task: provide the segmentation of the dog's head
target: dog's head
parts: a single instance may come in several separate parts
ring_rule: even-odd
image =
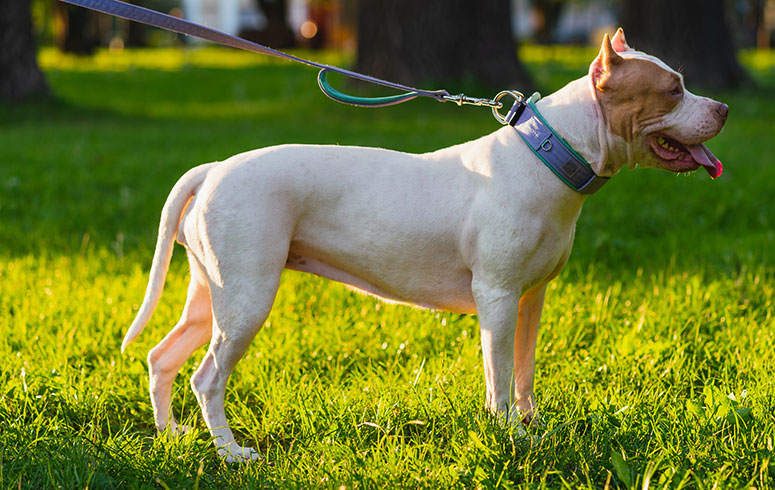
[[[695,95],[685,89],[683,76],[657,58],[635,50],[627,45],[623,32],[620,28],[611,40],[607,34],[604,38],[600,53],[590,67],[591,88],[599,104],[608,133],[622,140],[627,146],[627,160],[632,168],[636,163],[644,166],[661,168],[674,172],[685,172],[704,167],[713,179],[722,173],[722,164],[702,143],[718,134],[726,121],[728,110],[727,105],[708,98]]]

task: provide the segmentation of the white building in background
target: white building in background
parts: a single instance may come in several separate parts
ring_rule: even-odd
[[[263,30],[267,24],[267,19],[257,4],[256,0],[181,0],[185,19],[231,34],[236,35],[243,30]],[[304,22],[308,20],[307,0],[287,0],[287,16],[289,25],[296,33]]]
[[[596,45],[604,32],[613,32],[617,25],[611,0],[588,0],[583,2],[567,1],[562,10],[553,34],[553,42],[565,43],[573,41],[588,40],[591,44]],[[512,0],[512,31],[517,39],[529,39],[539,27],[540,21],[532,0]]]
[[[238,30],[239,0],[183,0],[182,5],[185,18],[190,21],[223,31],[230,34],[236,34]]]
[[[258,7],[255,0],[181,0],[185,19],[231,34],[236,35],[242,30],[249,29],[262,30],[266,25],[267,19]]]

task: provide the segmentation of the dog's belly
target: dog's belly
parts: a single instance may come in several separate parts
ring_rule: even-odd
[[[459,313],[476,313],[476,307],[471,292],[471,274],[462,274],[447,282],[437,284],[433,291],[425,287],[413,287],[406,285],[384,284],[376,277],[368,278],[360,277],[348,271],[329,264],[321,260],[292,252],[285,267],[292,270],[310,273],[351,286],[357,290],[380,298],[389,302],[395,302],[433,309],[451,311]]]
[[[438,231],[415,237],[410,241],[398,239],[408,230],[396,222],[392,228],[383,222],[379,232],[382,240],[371,240],[376,230],[371,230],[363,223],[336,223],[326,223],[320,216],[313,224],[301,225],[291,241],[286,268],[312,273],[339,282],[390,301],[406,303],[428,308],[465,313],[475,313],[476,309],[471,290],[472,274],[460,255],[453,233],[443,234]]]

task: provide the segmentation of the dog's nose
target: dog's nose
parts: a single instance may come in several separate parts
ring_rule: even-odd
[[[717,107],[717,111],[723,120],[726,120],[728,115],[729,109],[728,105],[723,103],[719,103]]]

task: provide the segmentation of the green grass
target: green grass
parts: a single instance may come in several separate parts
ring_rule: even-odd
[[[347,487],[712,488],[773,487],[775,483],[775,328],[775,215],[772,203],[775,145],[775,84],[765,56],[744,57],[762,86],[756,90],[714,94],[732,107],[727,128],[709,145],[725,164],[725,174],[713,183],[705,175],[677,176],[654,170],[624,171],[585,204],[570,264],[549,288],[538,345],[536,391],[545,424],[529,430],[533,438],[517,438],[484,414],[484,384],[476,318],[388,305],[311,276],[286,273],[271,317],[234,373],[227,392],[227,412],[240,440],[260,447],[266,459],[250,466],[226,466],[216,458],[187,382],[203,353],[200,349],[184,367],[176,385],[174,410],[197,429],[177,442],[156,438],[147,391],[146,353],[175,324],[185,297],[187,270],[180,248],[174,257],[163,299],[145,333],[121,356],[118,346],[143,296],[161,208],[170,187],[187,168],[257,147],[290,142],[372,145],[421,152],[472,139],[497,128],[487,110],[419,101],[396,108],[364,111],[334,104],[317,92],[312,70],[242,53],[210,49],[194,53],[136,51],[75,61],[46,50],[40,57],[58,99],[0,108],[0,488],[140,488]],[[527,48],[522,55],[545,93],[584,73],[594,51],[563,48]],[[447,90],[478,96],[492,95],[482,87],[446,85]]]

